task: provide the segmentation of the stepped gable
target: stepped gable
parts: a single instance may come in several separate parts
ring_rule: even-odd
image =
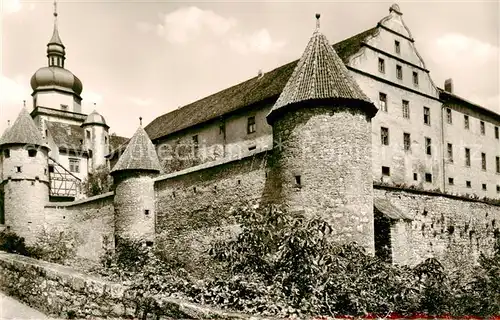
[[[145,130],[140,126],[128,144],[125,150],[114,167],[111,172],[112,174],[117,172],[124,171],[140,170],[143,171],[150,171],[159,173],[161,169],[158,157],[155,149]]]
[[[16,120],[12,126],[6,130],[0,139],[0,147],[5,145],[18,144],[37,146],[48,148],[47,144],[38,128],[25,107],[23,107]]]
[[[312,36],[302,56],[289,79],[282,92],[272,109],[267,118],[270,124],[276,115],[284,110],[281,110],[288,106],[320,100],[333,100],[345,102],[355,101],[359,107],[361,105],[374,115],[378,109],[375,106],[358,85],[347,69],[344,63],[330,44],[327,39],[319,30],[319,14],[317,14],[317,27]]]
[[[275,102],[283,90],[298,62],[297,60],[291,62],[270,71],[228,88],[158,117],[146,126],[145,129],[152,141],[168,135],[199,124],[212,120],[229,113],[265,101]],[[379,31],[379,27],[374,27],[335,44],[333,47],[344,63],[348,63],[350,57],[357,53],[361,48],[365,39],[376,35]]]

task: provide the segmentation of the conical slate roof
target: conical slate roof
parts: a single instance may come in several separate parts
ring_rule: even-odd
[[[63,47],[64,49],[64,46],[60,38],[58,30],[57,24],[54,25],[53,34],[49,42],[49,44],[57,44]]]
[[[137,170],[142,170],[160,172],[161,169],[158,157],[153,144],[145,131],[141,125],[138,129],[130,141],[125,150],[112,170],[111,173],[122,171]]]
[[[318,25],[309,42],[302,56],[278,99],[274,105],[268,117],[268,123],[278,111],[283,111],[282,108],[299,103],[325,99],[356,100],[366,104],[370,104],[369,108],[373,108],[376,112],[376,108],[349,73],[343,62],[329,43],[327,39],[319,30],[319,15],[317,15]]]
[[[46,143],[32,118],[24,106],[21,111],[16,120],[12,126],[6,130],[0,139],[0,146],[11,144],[21,144],[47,147]]]

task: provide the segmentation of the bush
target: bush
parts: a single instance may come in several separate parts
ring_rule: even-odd
[[[25,244],[25,239],[18,236],[8,228],[0,232],[0,250],[5,251],[11,253],[15,253],[23,255],[28,255],[28,249]]]
[[[112,190],[113,183],[113,179],[110,175],[110,171],[106,165],[101,165],[89,174],[88,178],[84,180],[83,184],[83,188],[84,194],[88,197],[99,195],[108,192]]]
[[[69,231],[58,231],[48,232],[44,228],[37,238],[35,244],[28,249],[28,255],[34,258],[56,263],[64,263],[70,259],[75,257],[76,253],[76,245],[78,240],[76,233]]]

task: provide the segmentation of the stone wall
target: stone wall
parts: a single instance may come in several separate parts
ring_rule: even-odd
[[[224,231],[231,233],[235,222],[232,212],[245,205],[259,205],[263,197],[266,180],[266,171],[267,151],[256,153],[240,160],[225,160],[203,165],[174,173],[158,177],[155,182],[156,209],[157,215],[156,231],[158,244],[164,247],[166,251],[178,251],[183,259],[191,260],[193,265],[203,258],[205,250],[213,239],[223,235]]]
[[[0,252],[0,290],[45,313],[56,317],[67,318],[71,316],[79,318],[135,318],[142,315],[144,309],[135,302],[127,292],[125,286],[107,281],[99,277],[83,274],[71,268],[18,255]],[[174,299],[157,297],[155,301],[160,306],[154,311],[155,319],[163,320],[172,319],[248,319],[248,316],[230,313],[208,308]]]
[[[64,231],[69,232],[74,232],[78,243],[77,252],[77,257],[94,261],[99,261],[100,257],[107,248],[113,248],[114,244],[114,220],[113,191],[105,194],[78,201],[67,203],[51,203],[45,206],[45,227],[52,232]]]
[[[391,229],[391,242],[393,253],[393,262],[401,264],[414,265],[430,257],[435,257],[446,264],[464,262],[476,261],[481,252],[490,253],[494,247],[495,238],[500,237],[500,206],[453,196],[434,193],[377,186],[374,191],[376,197],[385,197],[397,208],[414,219],[410,221],[397,220],[393,222]]]

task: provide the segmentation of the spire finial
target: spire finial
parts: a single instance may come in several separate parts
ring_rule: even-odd
[[[23,107],[26,107],[26,100],[23,100]]]
[[[9,128],[10,126],[10,120],[7,120],[7,124]]]
[[[54,6],[54,12],[53,14],[56,19],[58,15],[57,10],[57,2],[58,1],[54,0],[53,4]]]
[[[140,126],[142,126],[142,117],[139,117],[140,122]]]
[[[320,13],[316,13],[315,15],[316,19],[316,29],[319,29],[320,27]]]
[[[93,103],[95,109],[96,106],[96,102]]]

